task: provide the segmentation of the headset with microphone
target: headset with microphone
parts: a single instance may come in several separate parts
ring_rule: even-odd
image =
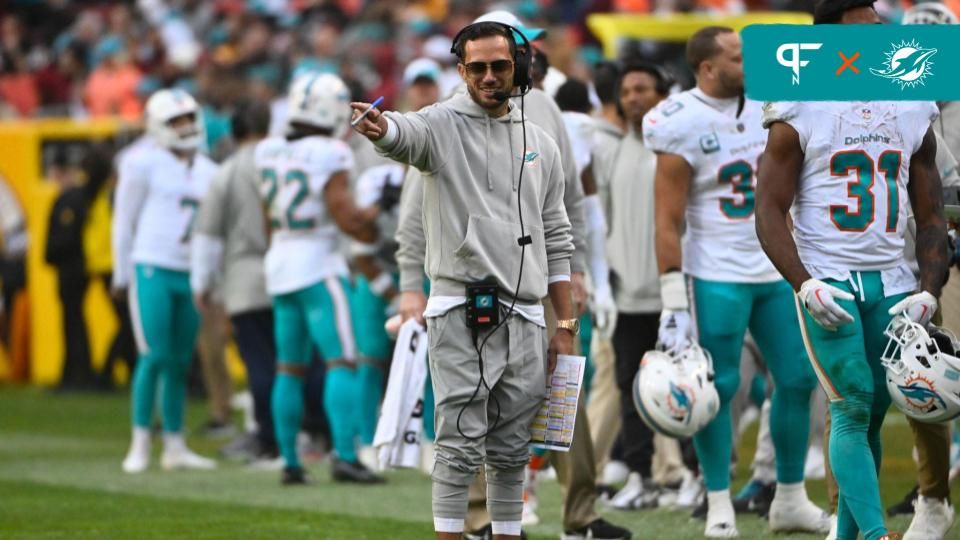
[[[505,101],[510,98],[521,97],[527,94],[532,87],[532,81],[530,73],[533,58],[532,45],[528,38],[516,27],[504,23],[493,21],[483,21],[470,24],[461,29],[453,38],[450,52],[456,56],[459,62],[463,63],[465,56],[465,43],[461,43],[462,36],[468,29],[481,24],[493,24],[506,28],[514,37],[518,36],[523,42],[522,50],[520,45],[514,38],[513,56],[512,60],[514,64],[513,81],[514,87],[519,89],[520,94],[513,94],[512,89],[510,92],[498,91],[494,93],[494,98],[499,101]]]

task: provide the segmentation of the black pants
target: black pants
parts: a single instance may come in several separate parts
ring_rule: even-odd
[[[21,291],[26,285],[25,262],[24,258],[7,259],[0,255],[0,280],[3,298],[3,303],[8,314],[13,312],[14,299],[17,293]],[[0,341],[9,346],[8,338],[9,329],[6,325],[0,328]],[[11,318],[9,314],[6,321],[8,326]]]
[[[88,283],[87,275],[82,271],[65,270],[61,269],[58,274],[59,295],[62,307],[62,315],[64,335],[64,361],[60,385],[66,388],[89,388],[93,386],[94,381],[90,355],[89,342],[83,308],[85,294]]]
[[[612,340],[616,361],[616,379],[621,398],[621,414],[622,424],[620,440],[622,445],[623,460],[631,472],[638,472],[645,479],[651,478],[651,467],[654,450],[653,431],[642,421],[634,404],[632,396],[632,386],[644,353],[655,348],[659,326],[659,313],[641,314],[626,313],[620,312],[618,316],[616,328]]]
[[[264,308],[231,315],[233,337],[246,368],[249,387],[253,398],[254,408],[254,416],[258,425],[257,437],[264,453],[276,453],[277,446],[271,409],[271,396],[276,370],[276,349],[274,333],[274,318],[272,309]],[[304,421],[304,429],[311,432],[330,433],[322,407],[324,370],[322,362],[313,361],[307,374],[305,384],[306,415]]]

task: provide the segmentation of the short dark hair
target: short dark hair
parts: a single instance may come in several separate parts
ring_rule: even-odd
[[[239,141],[254,135],[266,135],[269,130],[271,116],[269,107],[265,104],[258,101],[250,100],[246,100],[240,102],[236,107],[231,118],[231,132],[234,140]]]
[[[619,93],[620,71],[620,67],[618,63],[605,61],[597,64],[594,69],[593,77],[595,90],[599,99],[602,104],[615,104]]]
[[[512,31],[507,26],[500,23],[492,22],[480,22],[469,25],[462,30],[453,46],[455,54],[460,62],[464,62],[466,42],[473,41],[483,38],[497,36],[501,36],[505,38],[509,46],[511,58],[515,58],[517,46]]]
[[[668,72],[663,68],[654,64],[643,61],[636,60],[626,63],[624,66],[617,84],[617,94],[618,98],[624,80],[629,73],[640,72],[648,74],[655,79],[656,84],[655,89],[657,93],[663,96],[667,96],[674,81]]]
[[[705,61],[711,58],[719,52],[719,47],[717,44],[717,36],[724,34],[733,33],[736,31],[730,27],[718,26],[708,26],[699,30],[691,36],[687,43],[686,52],[686,58],[688,63],[693,71],[697,72],[701,64]]]
[[[849,10],[864,7],[873,7],[876,0],[819,0],[814,9],[814,24],[839,24],[844,14]]]
[[[586,114],[590,112],[592,108],[589,97],[589,90],[586,84],[581,81],[571,78],[562,84],[556,91],[555,100],[561,111],[569,111],[582,113]]]

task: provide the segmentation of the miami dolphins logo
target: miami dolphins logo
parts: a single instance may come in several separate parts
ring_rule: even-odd
[[[905,385],[898,385],[899,390],[906,400],[907,404],[916,409],[923,412],[931,412],[942,408],[946,408],[946,403],[936,390],[936,388],[932,381],[921,376],[907,378]],[[939,408],[937,404],[939,401]]]
[[[687,388],[683,386],[678,386],[670,381],[670,387],[666,402],[667,405],[675,419],[682,422],[689,423],[692,416],[692,410],[694,402],[691,391]]]
[[[924,80],[933,74],[931,57],[937,53],[937,49],[923,49],[915,39],[909,42],[903,41],[898,45],[892,44],[892,50],[886,54],[886,61],[883,69],[870,68],[871,73],[899,84],[902,90],[908,87],[914,87],[924,84]]]

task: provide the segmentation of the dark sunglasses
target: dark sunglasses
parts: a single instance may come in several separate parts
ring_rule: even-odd
[[[472,77],[481,77],[486,75],[488,69],[492,71],[495,76],[504,76],[512,72],[514,68],[513,62],[509,60],[497,60],[489,63],[485,62],[471,62],[463,64],[468,75]]]

